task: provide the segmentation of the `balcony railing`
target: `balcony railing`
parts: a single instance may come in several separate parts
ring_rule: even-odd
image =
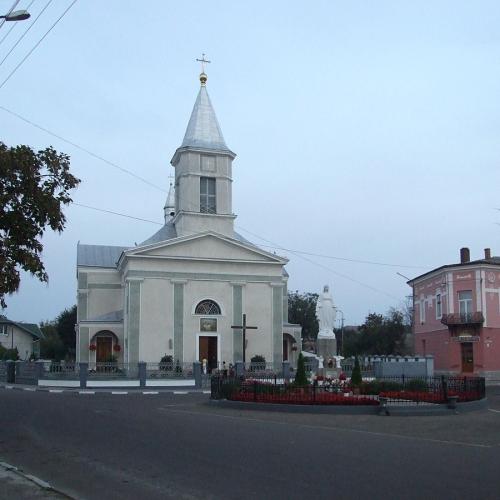
[[[484,321],[484,317],[482,312],[473,312],[471,313],[464,313],[444,314],[441,319],[441,323],[448,326],[461,325],[481,325]]]

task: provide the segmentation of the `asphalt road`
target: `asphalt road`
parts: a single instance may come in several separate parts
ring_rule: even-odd
[[[154,499],[158,498],[243,499],[251,498],[272,499],[326,498],[331,499],[496,499],[500,498],[500,387],[489,390],[490,409],[458,415],[427,417],[401,417],[289,414],[214,408],[206,404],[208,396],[200,394],[176,395],[169,393],[154,395],[132,394],[125,395],[30,392],[0,389],[0,459],[41,478],[74,498],[97,499]]]

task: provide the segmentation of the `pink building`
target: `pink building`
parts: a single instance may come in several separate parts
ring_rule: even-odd
[[[469,248],[462,248],[460,252],[460,263],[444,265],[411,280],[407,283],[413,288],[415,352],[422,355],[434,354],[436,373],[461,374],[476,374],[490,379],[500,377],[500,257],[492,257],[490,249],[485,249],[483,259],[471,261]]]

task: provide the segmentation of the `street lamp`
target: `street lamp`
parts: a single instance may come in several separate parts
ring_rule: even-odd
[[[5,21],[20,21],[28,19],[30,16],[29,12],[25,10],[17,10],[19,11],[14,11],[6,15],[2,16],[0,16],[0,19],[5,19]]]
[[[344,315],[343,311],[337,308],[337,312],[340,312],[342,316],[341,321],[341,351],[340,355],[343,355],[344,350],[343,341],[344,323]]]

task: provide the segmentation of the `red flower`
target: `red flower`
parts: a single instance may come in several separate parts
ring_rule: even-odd
[[[113,350],[116,352],[120,352],[121,350],[121,346],[119,344],[115,344],[113,347]]]
[[[96,347],[97,348],[95,344],[90,344],[89,346],[89,350],[92,351],[96,351]]]

